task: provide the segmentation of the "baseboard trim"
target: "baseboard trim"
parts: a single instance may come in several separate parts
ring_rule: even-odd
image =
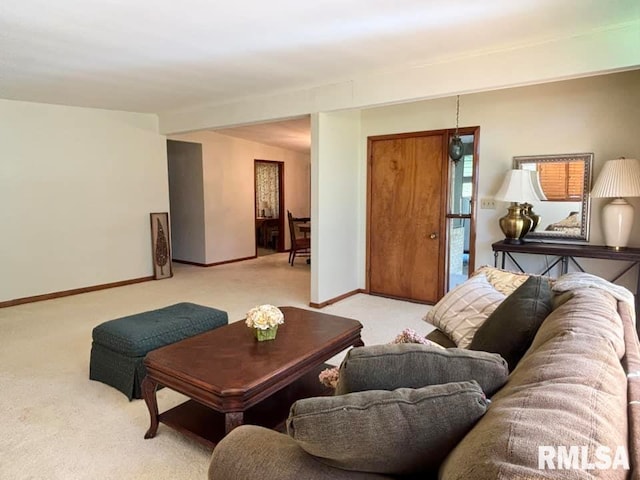
[[[359,293],[367,293],[366,289],[355,289],[355,290],[348,292],[344,294],[328,300],[320,303],[309,302],[309,307],[320,309],[337,302]]]
[[[426,301],[396,296],[395,296],[367,291],[362,293],[368,293],[369,295],[398,300],[413,303],[427,305],[435,305],[436,302]]]
[[[84,293],[134,284],[154,280],[154,276],[148,276],[134,279],[126,280],[104,284],[51,293],[40,295],[26,297],[0,302],[0,308],[2,308],[41,301],[64,297]]]
[[[172,259],[173,262],[190,265],[204,267],[209,267],[238,262],[257,258],[257,255],[245,257],[218,262],[210,263],[202,263],[187,261],[186,260]]]

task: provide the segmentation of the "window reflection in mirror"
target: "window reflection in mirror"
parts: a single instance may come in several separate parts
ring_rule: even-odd
[[[565,162],[533,163],[523,165],[525,169],[537,170],[539,174],[539,179],[542,190],[546,197],[545,201],[556,201],[581,202],[583,193],[584,167],[584,162],[576,161]]]

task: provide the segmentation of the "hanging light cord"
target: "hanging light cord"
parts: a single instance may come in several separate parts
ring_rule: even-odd
[[[457,95],[457,98],[456,103],[457,101],[456,108],[456,131],[455,135],[458,136],[459,117],[459,95]]]
[[[459,135],[459,94],[456,97],[456,126],[455,133],[449,144],[449,156],[455,163],[462,158],[464,149],[463,143]]]

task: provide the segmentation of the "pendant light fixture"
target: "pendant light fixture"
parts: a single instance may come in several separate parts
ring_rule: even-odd
[[[459,122],[459,94],[456,99],[456,128],[454,136],[451,138],[449,146],[449,157],[456,163],[462,158],[464,151],[464,146],[458,132]]]

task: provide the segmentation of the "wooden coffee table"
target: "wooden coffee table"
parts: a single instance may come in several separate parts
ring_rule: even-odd
[[[234,428],[244,423],[257,424],[276,429],[287,418],[290,406],[298,399],[330,394],[330,390],[319,383],[317,375],[325,367],[325,361],[347,348],[363,345],[360,335],[362,325],[356,320],[293,307],[281,307],[286,322],[279,326],[276,340],[258,342],[252,330],[242,320],[149,352],[144,360],[148,374],[142,382],[143,396],[149,410],[151,423],[144,437],[153,439],[161,422],[211,447]],[[188,396],[190,400],[159,415],[156,394],[159,384]]]

